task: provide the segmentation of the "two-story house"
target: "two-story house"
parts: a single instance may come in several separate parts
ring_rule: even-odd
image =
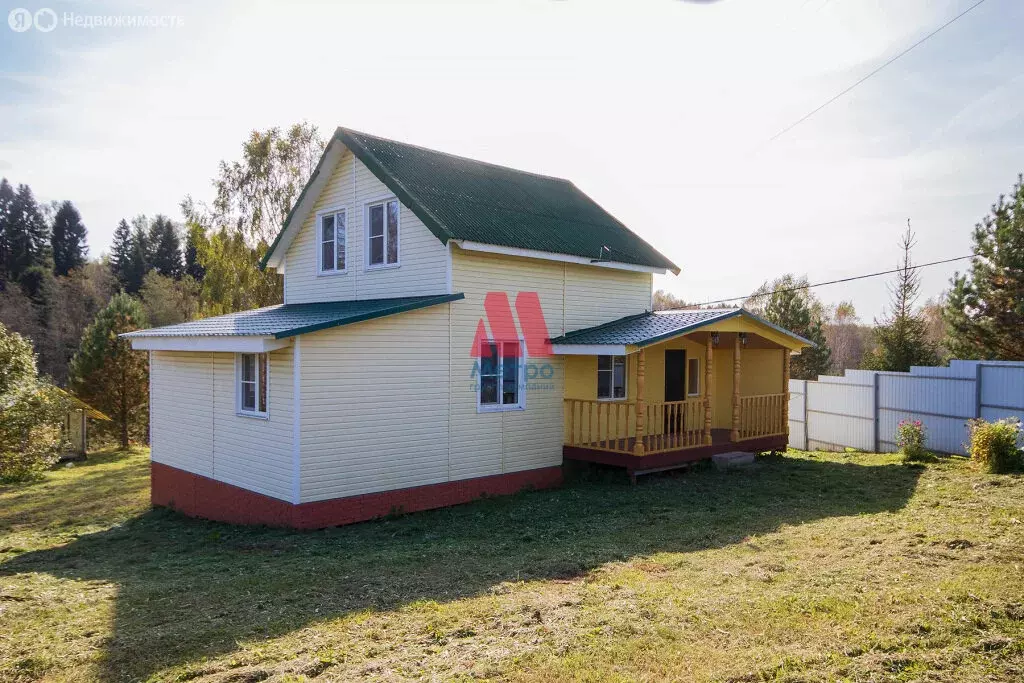
[[[152,502],[215,520],[315,528],[465,502],[481,496],[558,485],[564,457],[618,465],[632,474],[666,468],[726,450],[785,449],[789,356],[809,343],[740,309],[652,312],[652,276],[679,268],[567,181],[503,167],[338,128],[264,262],[284,276],[284,304],[129,334],[133,347],[150,351]]]

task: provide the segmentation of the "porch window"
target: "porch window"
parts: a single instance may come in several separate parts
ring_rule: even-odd
[[[345,210],[340,210],[319,215],[320,237],[320,266],[319,273],[324,274],[332,274],[346,272],[346,214]]]
[[[689,358],[687,362],[687,372],[686,376],[687,386],[687,396],[698,396],[700,393],[700,363],[699,358]]]
[[[485,341],[481,343],[479,365],[478,408],[482,411],[489,411],[513,409],[521,409],[523,405],[523,345],[521,341]]]
[[[625,356],[600,355],[598,359],[598,399],[605,399],[609,400],[622,399],[626,397],[626,361]]]
[[[237,412],[241,415],[259,417],[268,417],[268,395],[269,373],[268,357],[266,353],[244,353],[236,355],[237,401]]]
[[[367,263],[369,267],[397,266],[399,262],[399,203],[397,199],[393,199],[368,205],[367,210]]]

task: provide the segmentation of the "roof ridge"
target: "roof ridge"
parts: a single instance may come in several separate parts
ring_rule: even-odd
[[[541,178],[574,184],[567,178],[527,170],[461,155],[456,154],[413,143],[398,140],[339,126],[339,130],[343,130],[352,135],[368,137],[387,142],[406,146],[420,150],[449,157],[455,159],[476,163],[518,173],[522,173]]]

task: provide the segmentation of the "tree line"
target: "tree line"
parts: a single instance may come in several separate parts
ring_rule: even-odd
[[[117,335],[144,327],[167,325],[198,318],[282,303],[283,291],[280,275],[259,269],[259,263],[326,146],[316,127],[302,122],[284,130],[277,128],[251,132],[237,161],[221,161],[213,185],[214,200],[210,206],[187,196],[179,203],[183,221],[177,222],[164,215],[125,217],[116,225],[109,253],[89,259],[88,232],[78,211],[70,201],[40,205],[27,185],[12,186],[5,178],[0,185],[0,347],[6,346],[24,369],[18,391],[0,399],[0,434],[15,402],[53,387],[65,387],[114,419],[108,434],[126,448],[130,441],[148,441],[148,370],[145,353],[134,351]],[[0,469],[17,444],[10,439],[0,442]],[[19,421],[17,433],[42,435],[40,428]],[[53,410],[38,415],[44,421],[54,416]],[[58,448],[52,439],[44,450]],[[0,377],[6,361],[0,356]]]
[[[810,287],[807,277],[788,274],[764,283],[741,304],[746,308],[812,341],[815,346],[792,358],[792,378],[816,380],[817,376],[856,368],[884,371],[908,371],[911,366],[945,365],[950,359],[979,360],[1024,360],[1024,175],[1018,177],[1009,196],[1002,195],[972,232],[972,256],[967,273],[955,273],[943,295],[919,305],[920,277],[911,257],[917,240],[909,222],[898,243],[898,263],[894,279],[889,283],[890,299],[883,316],[871,325],[862,323],[852,302],[846,301],[827,307]],[[655,309],[694,307],[664,291],[655,292]]]

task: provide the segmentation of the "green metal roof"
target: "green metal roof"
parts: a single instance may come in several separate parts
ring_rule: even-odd
[[[742,315],[748,317],[802,342],[813,346],[812,342],[772,323],[744,309],[699,309],[693,310],[648,312],[625,317],[600,325],[570,332],[560,337],[551,339],[551,343],[557,345],[628,345],[642,347],[672,338],[712,323]]]
[[[338,128],[333,139],[342,143],[421,220],[443,244],[452,239],[580,257],[678,271],[678,267],[607,212],[568,180],[526,172],[374,136],[344,128]],[[281,241],[283,229],[262,260],[264,266]],[[322,171],[319,165],[312,178]]]
[[[458,294],[364,300],[290,304],[284,304],[240,312],[173,325],[132,332],[120,336],[132,338],[152,337],[271,336],[280,339],[334,327],[368,320],[462,299],[465,294]]]

